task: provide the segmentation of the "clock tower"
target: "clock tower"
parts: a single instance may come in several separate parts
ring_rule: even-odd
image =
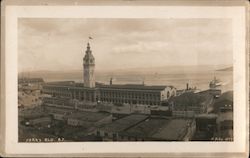
[[[95,86],[95,76],[94,72],[95,66],[95,59],[90,48],[90,44],[88,42],[87,46],[87,50],[85,51],[85,55],[83,59],[83,67],[84,71],[83,73],[84,83],[84,87],[90,88],[94,88]]]

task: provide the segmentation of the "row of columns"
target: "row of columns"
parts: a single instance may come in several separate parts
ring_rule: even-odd
[[[96,100],[96,95],[95,91],[76,91],[72,92],[72,97],[70,98],[75,99],[77,99],[83,101],[90,101],[95,102]]]

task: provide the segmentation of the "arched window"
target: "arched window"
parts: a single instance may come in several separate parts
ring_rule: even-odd
[[[168,90],[167,92],[167,98],[171,97],[170,96],[170,92]]]

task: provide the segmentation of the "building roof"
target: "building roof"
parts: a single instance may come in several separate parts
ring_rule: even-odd
[[[58,108],[59,107],[46,106],[46,109],[50,111],[49,113],[62,114],[69,113],[73,113],[74,111],[74,109],[70,109],[62,107]]]
[[[183,93],[178,96],[170,98],[169,100],[170,104],[172,101],[174,104],[174,109],[177,110],[185,110],[186,108],[195,107],[200,107],[198,108],[202,107],[202,103],[208,99],[208,98],[212,98],[212,96],[203,96],[196,94],[192,92],[185,92],[187,93]]]
[[[99,121],[100,120],[106,117],[111,115],[110,113],[98,112],[90,112],[83,111],[79,112],[75,112],[68,116],[68,118],[77,119],[84,121],[93,122]]]
[[[225,120],[221,122],[221,126],[233,126],[233,120]]]
[[[52,85],[65,86],[71,86],[77,84],[73,81],[55,81],[51,82],[46,82],[46,85]]]
[[[34,83],[39,82],[43,82],[45,81],[41,78],[18,78],[18,83]]]
[[[196,116],[196,118],[200,118],[211,119],[215,119],[219,116],[216,114],[211,114],[213,113],[209,114],[200,114]]]
[[[226,92],[225,92],[219,97],[218,101],[223,100],[228,100],[233,102],[233,91],[228,91]]]
[[[156,133],[152,135],[153,139],[160,140],[182,140],[185,135],[186,134],[188,125],[190,124],[192,120],[190,119],[170,119],[168,123],[164,124],[160,129],[160,130],[156,132]]]
[[[105,88],[109,89],[107,88],[120,89],[132,89],[147,90],[163,90],[169,86],[154,85],[154,86],[149,85],[151,86],[147,85],[139,84],[113,84],[111,85],[99,85],[100,88]]]
[[[225,120],[233,120],[233,112],[231,111],[227,112],[219,113],[218,116],[218,120],[219,122]]]
[[[158,118],[150,118],[148,119],[147,119],[135,126],[130,128],[127,130],[120,133],[120,135],[125,136],[142,137],[146,137],[150,138],[155,133],[164,125],[168,123],[169,121],[168,119]]]
[[[64,88],[69,90],[72,89],[94,89],[92,88],[84,87],[84,83],[72,81],[57,81],[55,82],[48,82],[43,86],[46,87],[51,87]],[[96,86],[97,88],[101,85],[103,85],[103,83],[96,82]]]
[[[156,85],[152,85],[134,84],[114,84],[110,85],[96,82],[96,88],[107,89],[118,89],[135,90],[150,90],[161,91],[168,87],[172,89],[175,87],[171,86]],[[59,87],[70,88],[68,89],[74,88],[72,89],[79,88],[84,89],[84,83],[77,83],[73,81],[58,81],[54,82],[47,82],[45,86],[44,84],[44,87],[48,86]]]
[[[225,107],[225,105],[230,105],[233,109],[233,91],[229,91],[224,93],[216,100],[215,99],[215,103],[213,105],[213,110],[216,114],[217,113],[219,112],[221,107]]]
[[[226,130],[222,130],[220,134],[220,137],[226,139],[224,140],[228,139],[231,140],[232,142],[233,138],[233,129],[228,129]],[[231,138],[232,139],[230,139],[230,138]]]
[[[132,115],[127,116],[123,118],[117,120],[101,128],[101,130],[109,132],[120,132],[142,121],[143,121],[149,117],[145,115],[136,114],[132,114]]]

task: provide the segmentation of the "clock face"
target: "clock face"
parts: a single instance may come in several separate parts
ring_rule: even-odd
[[[87,59],[85,58],[83,59],[84,63],[88,63],[93,64],[94,63],[94,59]]]

